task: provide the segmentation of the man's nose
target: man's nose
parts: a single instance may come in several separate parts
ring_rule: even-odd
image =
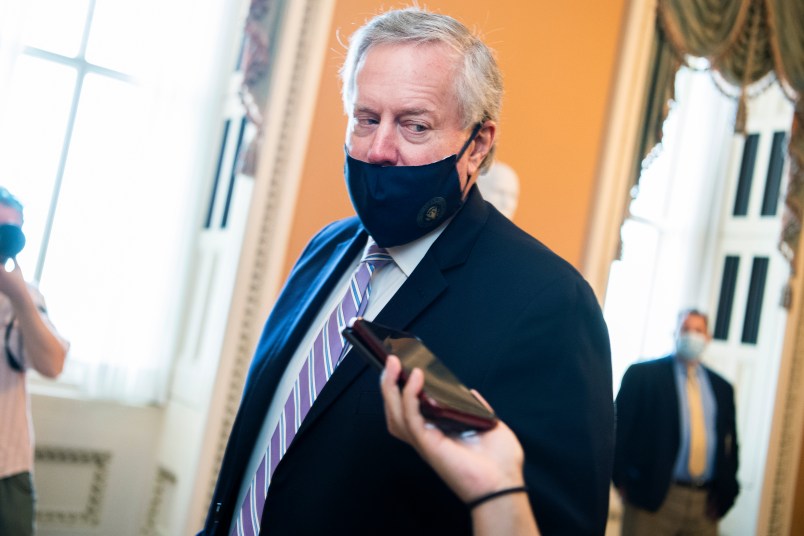
[[[397,164],[398,160],[398,148],[396,128],[390,124],[381,124],[376,130],[371,142],[367,156],[367,162],[387,166],[393,166]]]

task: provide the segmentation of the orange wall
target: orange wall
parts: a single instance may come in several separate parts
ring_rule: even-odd
[[[794,496],[790,534],[795,535],[804,534],[804,444],[800,452],[797,480]]]
[[[448,14],[477,30],[496,51],[506,89],[498,135],[498,159],[514,167],[521,180],[521,192],[515,222],[575,265],[580,263],[604,128],[606,108],[612,84],[618,41],[627,0],[560,2],[552,0],[497,0],[493,2],[470,0],[431,0],[420,4],[432,11]],[[288,271],[310,237],[327,222],[354,214],[343,183],[343,147],[346,123],[340,99],[337,72],[344,54],[336,36],[339,31],[344,42],[361,23],[381,10],[411,4],[376,0],[337,0],[321,85],[313,123],[287,259]]]

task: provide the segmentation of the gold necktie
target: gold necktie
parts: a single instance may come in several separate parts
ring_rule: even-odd
[[[694,478],[702,475],[706,466],[706,432],[703,405],[698,381],[695,366],[691,366],[687,368],[687,380],[686,384],[690,423],[690,447],[688,465],[689,474]]]

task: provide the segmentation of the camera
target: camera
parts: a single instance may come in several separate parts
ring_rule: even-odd
[[[12,224],[0,224],[0,260],[12,259],[24,248],[26,241],[24,234],[19,226]]]

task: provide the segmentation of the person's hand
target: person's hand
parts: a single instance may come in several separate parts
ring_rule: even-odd
[[[401,369],[400,360],[394,356],[389,356],[381,381],[387,425],[390,432],[393,436],[411,445],[465,503],[496,490],[524,485],[523,470],[524,452],[519,442],[509,427],[500,421],[492,430],[469,435],[448,436],[431,424],[426,422],[420,411],[418,395],[424,384],[424,374],[419,368],[413,370],[404,388],[400,391],[397,382]],[[473,393],[487,406],[487,402],[476,392]]]
[[[50,326],[43,320],[42,313],[33,300],[23,277],[21,269],[15,261],[13,270],[7,272],[2,264],[0,264],[0,292],[8,297],[11,302],[24,346],[30,365],[42,375],[53,378],[59,375],[63,368],[66,355],[67,346],[63,345]]]
[[[22,272],[16,261],[7,262],[4,260],[0,265],[0,292],[8,297],[13,304],[19,304],[28,297],[28,293],[27,286],[24,280]],[[13,262],[13,269],[10,271],[6,271],[6,266],[10,267]]]

